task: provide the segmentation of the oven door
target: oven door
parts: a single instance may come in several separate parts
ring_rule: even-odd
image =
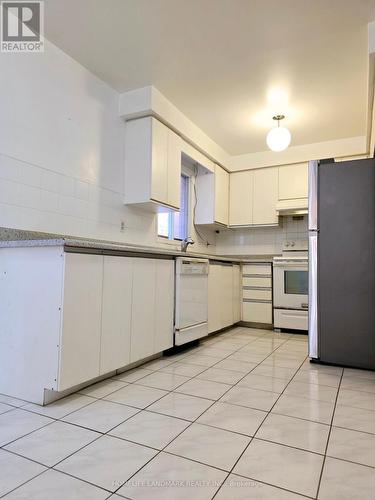
[[[298,262],[285,260],[283,261],[274,262],[274,308],[281,308],[307,310],[308,308],[308,265],[307,261]]]

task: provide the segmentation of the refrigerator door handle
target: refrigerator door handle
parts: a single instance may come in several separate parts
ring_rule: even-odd
[[[318,196],[318,160],[310,160],[308,167],[308,226],[309,230],[318,230],[317,210]]]
[[[309,235],[309,298],[308,296],[309,304],[309,326],[308,330],[309,342],[309,358],[319,358],[318,331],[318,289],[317,254],[318,232],[310,232]]]

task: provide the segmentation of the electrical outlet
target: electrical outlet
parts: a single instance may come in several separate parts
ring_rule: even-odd
[[[123,232],[125,231],[125,222],[123,221],[121,221],[120,226],[120,231]]]

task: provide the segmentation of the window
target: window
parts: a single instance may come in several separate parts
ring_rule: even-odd
[[[170,240],[184,240],[188,235],[189,190],[189,176],[182,174],[181,177],[181,190],[180,211],[178,212],[171,211],[160,213],[158,215],[158,236]]]

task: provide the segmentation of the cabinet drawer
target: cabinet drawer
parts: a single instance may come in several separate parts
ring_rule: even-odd
[[[244,265],[243,266],[243,275],[264,275],[271,276],[271,265],[265,264],[246,264]]]
[[[260,289],[244,288],[243,291],[243,298],[246,299],[271,300],[272,300],[272,293],[271,289]]]
[[[308,330],[308,311],[294,310],[290,310],[274,309],[274,328],[283,328],[303,330]]]
[[[243,303],[243,308],[242,321],[253,322],[268,324],[272,324],[272,302],[259,302],[247,301]]]
[[[271,277],[243,277],[243,286],[262,287],[267,288],[271,288],[272,286],[272,281]]]

